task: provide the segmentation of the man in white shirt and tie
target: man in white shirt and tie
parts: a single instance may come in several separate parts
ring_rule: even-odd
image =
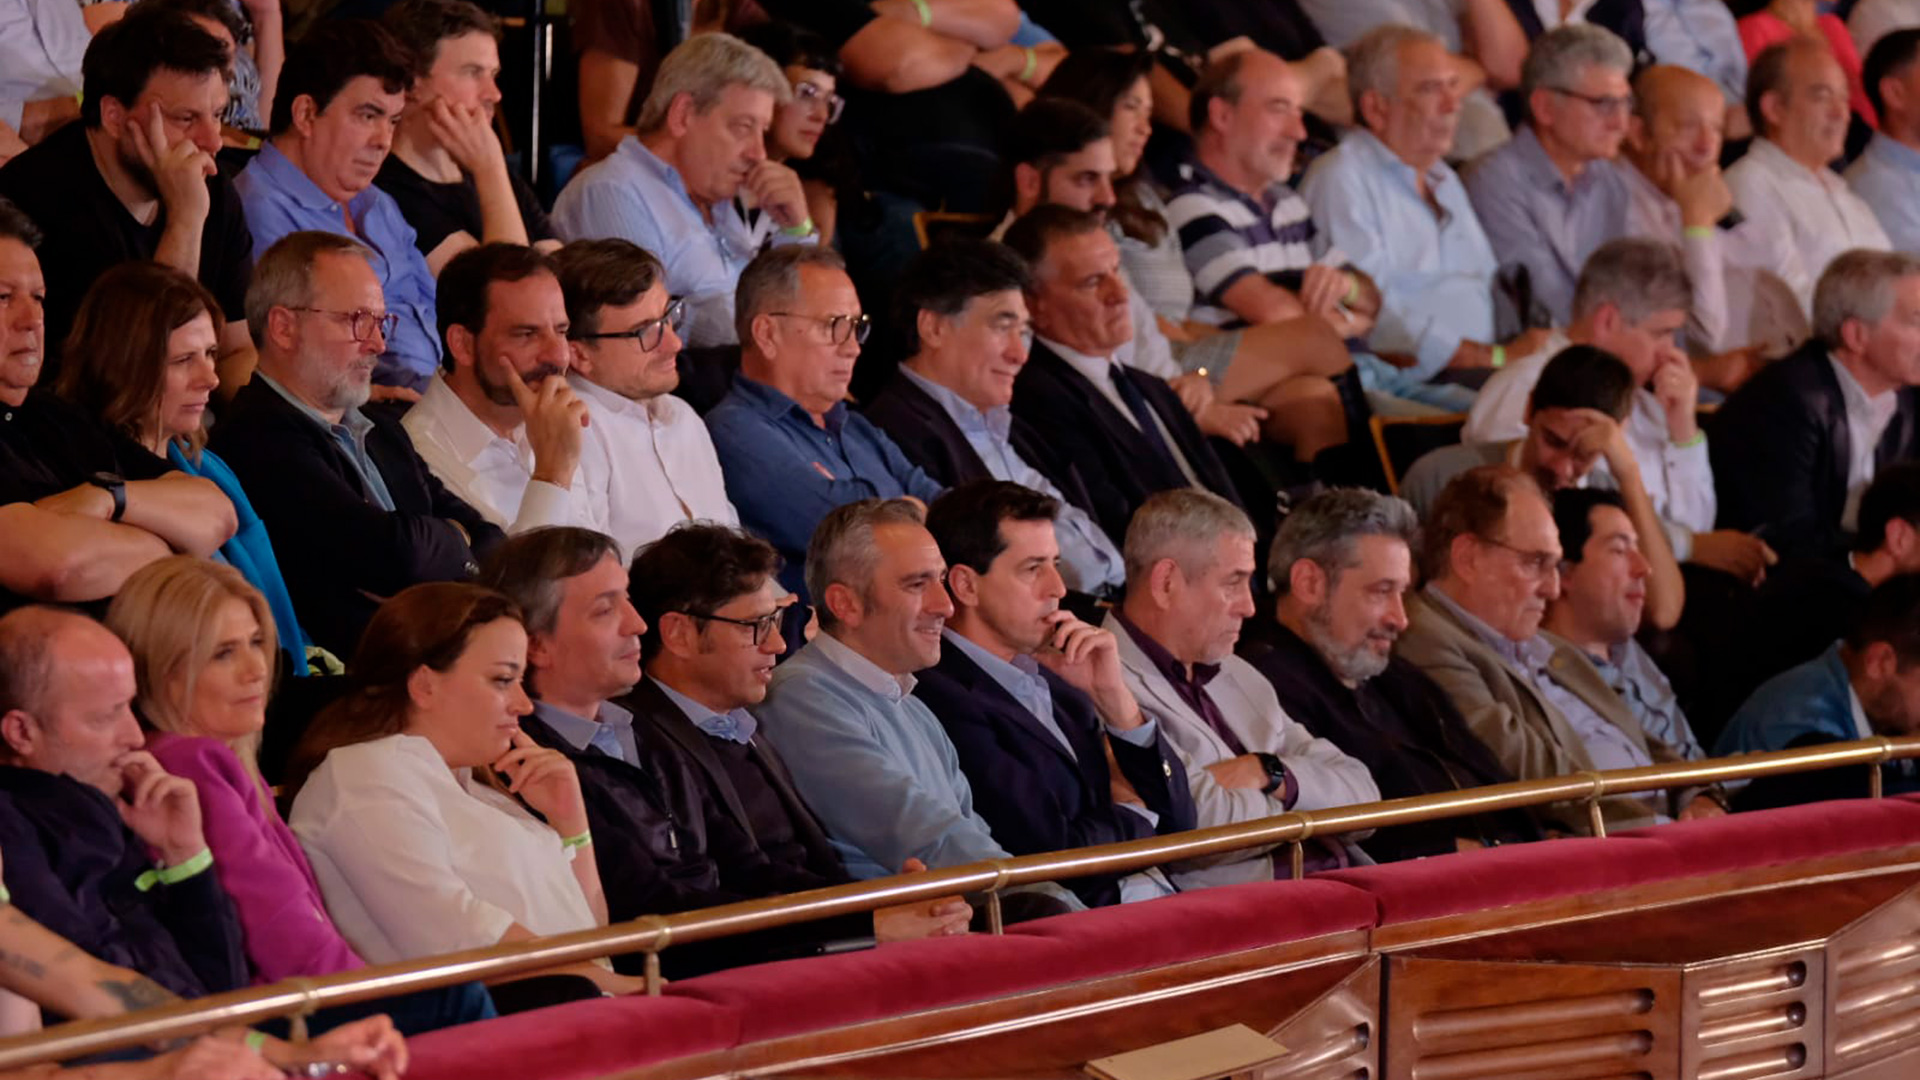
[[[683,303],[667,295],[665,270],[655,256],[628,240],[610,238],[574,241],[555,254],[554,263],[566,301],[572,354],[568,381],[586,406],[589,418],[580,460],[580,481],[590,502],[607,506],[606,530],[629,556],[682,522],[697,519],[737,526],[738,514],[726,495],[725,481],[708,430],[692,406],[672,393],[679,383],[677,360],[682,344]]]

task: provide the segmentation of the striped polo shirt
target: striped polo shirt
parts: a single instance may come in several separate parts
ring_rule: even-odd
[[[1246,322],[1222,304],[1225,291],[1246,274],[1260,274],[1296,292],[1305,268],[1313,263],[1316,232],[1307,203],[1288,185],[1276,181],[1258,200],[1226,184],[1197,161],[1182,167],[1180,180],[1167,204],[1166,216],[1176,233],[1193,280],[1198,301],[1191,316],[1197,321],[1221,327],[1243,327]]]

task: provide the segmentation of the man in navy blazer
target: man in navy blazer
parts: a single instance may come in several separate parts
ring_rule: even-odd
[[[1053,450],[1053,459],[1073,462],[1095,502],[1095,515],[1109,536],[1124,536],[1133,511],[1153,493],[1180,487],[1200,487],[1242,505],[1226,467],[1173,390],[1163,381],[1119,362],[1114,352],[1132,337],[1127,285],[1120,274],[1118,250],[1097,214],[1049,204],[1030,211],[1009,227],[1005,242],[1029,262],[1034,277],[1027,296],[1036,335],[1030,358],[1014,383],[1013,415],[1030,423]],[[1271,512],[1254,512],[1263,522]]]
[[[938,665],[920,672],[915,694],[928,705],[949,735],[973,788],[976,808],[1003,847],[1016,855],[1131,840],[1194,828],[1196,815],[1183,768],[1152,715],[1145,713],[1124,683],[1113,634],[1084,623],[1058,605],[1065,592],[1052,525],[1059,501],[1008,481],[982,481],[955,488],[932,504],[927,523],[949,565],[947,586],[953,601]],[[1088,877],[1065,883],[1089,906],[1152,898],[1174,891],[1163,874]]]
[[[1756,531],[1783,557],[1843,558],[1856,523],[1860,497],[1879,467],[1914,456],[1920,448],[1920,330],[1920,258],[1900,253],[1854,250],[1836,257],[1821,277],[1814,296],[1814,337],[1801,350],[1758,373],[1727,400],[1713,421],[1709,446],[1718,489],[1720,526]],[[1864,433],[1873,449],[1856,454],[1856,432]]]

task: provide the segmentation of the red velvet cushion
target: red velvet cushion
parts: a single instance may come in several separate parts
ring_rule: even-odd
[[[1685,873],[1694,874],[1798,861],[1847,852],[1920,843],[1920,803],[1897,798],[1840,800],[1656,826],[1619,835],[1662,845],[1679,857]]]
[[[1082,953],[1098,970],[1082,969],[1080,977],[1138,970],[1372,926],[1377,912],[1371,895],[1335,882],[1305,880],[1255,883],[1198,890],[1147,902],[1115,906],[1024,923],[1007,929],[1009,936],[1035,936],[1060,942]]]
[[[737,1043],[740,1025],[733,1012],[704,1002],[666,997],[630,997],[577,1002],[438,1031],[407,1040],[412,1057],[408,1080],[523,1080],[536,1075],[542,1080],[589,1080],[649,1063],[731,1047]]]
[[[1523,902],[1620,887],[1681,876],[1687,873],[1669,848],[1643,839],[1615,837],[1607,839],[1572,838],[1506,846],[1366,867],[1357,867],[1318,873],[1313,879],[1343,882],[1373,894],[1379,907],[1381,925],[1512,905]]]
[[[975,935],[894,943],[859,952],[770,963],[735,969],[670,984],[666,993],[727,1007],[741,1016],[741,1041],[752,1042],[1005,995],[1078,979],[1083,968],[1100,965],[1104,958],[1087,956],[1061,944],[1038,937]]]

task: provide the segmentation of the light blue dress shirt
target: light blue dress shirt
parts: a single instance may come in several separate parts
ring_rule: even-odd
[[[1440,209],[1437,215],[1419,190],[1416,172],[1369,130],[1350,131],[1335,150],[1319,158],[1308,173],[1300,189],[1326,242],[1374,280],[1382,294],[1382,310],[1367,343],[1376,351],[1414,356],[1416,367],[1375,373],[1389,392],[1401,383],[1424,383],[1444,369],[1464,339],[1487,344],[1494,340],[1493,283],[1499,264],[1460,178],[1445,162],[1434,164],[1424,177]]]
[[[668,697],[696,727],[711,737],[744,745],[749,744],[758,727],[756,719],[742,707],[721,714],[681,693],[662,681],[655,679],[653,684]]]
[[[1866,149],[1844,175],[1853,190],[1874,212],[1895,250],[1920,255],[1920,152],[1882,133],[1873,136]]]
[[[1744,100],[1748,63],[1732,10],[1724,0],[1641,0],[1644,13],[1644,32],[1647,48],[1658,62],[1684,67],[1714,80],[1731,103]]]
[[[81,63],[91,37],[77,4],[70,0],[0,0],[0,119],[18,131],[27,102],[74,96],[81,88]]]
[[[1571,321],[1571,304],[1578,275],[1590,253],[1608,240],[1625,235],[1630,193],[1614,161],[1589,161],[1570,185],[1548,157],[1531,126],[1522,126],[1509,143],[1477,160],[1465,175],[1465,187],[1502,270],[1525,265],[1530,274],[1533,301],[1550,313],[1552,325],[1563,326]]]
[[[1019,484],[1060,500],[1060,509],[1055,521],[1055,532],[1061,555],[1063,577],[1068,587],[1087,594],[1124,584],[1124,560],[1114,544],[1084,510],[1067,502],[1055,485],[1023,459],[1009,442],[1011,411],[1005,406],[983,412],[945,387],[903,366],[900,371],[931,397],[948,414],[994,478]]]
[[[1646,651],[1636,640],[1628,639],[1624,644],[1615,646],[1605,659],[1588,656],[1605,681],[1623,699],[1648,737],[1658,739],[1689,760],[1701,760],[1705,755],[1679,703],[1671,683]]]
[[[256,252],[262,252],[284,236],[297,231],[317,231],[354,237],[373,250],[372,264],[383,290],[388,313],[399,316],[374,375],[376,383],[423,389],[439,367],[441,354],[436,321],[434,278],[416,244],[416,234],[391,196],[371,185],[353,197],[344,209],[327,195],[270,141],[234,181]],[[349,216],[354,224],[351,232],[346,225]]]
[[[679,173],[632,136],[625,137],[608,157],[580,171],[558,196],[551,218],[556,233],[565,241],[616,237],[631,241],[658,257],[665,268],[667,292],[686,301],[687,324],[683,336],[689,345],[701,347],[738,343],[734,323],[734,294],[739,275],[770,237],[778,244],[787,238],[774,236],[764,214],[761,228],[749,225],[732,199],[712,206],[710,220],[692,200]]]
[[[1019,703],[1066,749],[1068,756],[1077,759],[1073,747],[1058,724],[1055,713],[1052,692],[1036,660],[1029,654],[1016,654],[1011,662],[1001,659],[971,640],[947,628],[943,633],[943,642],[958,648]],[[1153,745],[1157,737],[1157,719],[1142,708],[1144,723],[1127,731],[1105,726],[1107,734],[1136,746],[1144,747]],[[1130,807],[1156,823],[1157,814]]]
[[[584,751],[591,746],[636,768],[643,767],[638,750],[631,713],[618,705],[603,702],[596,717],[592,719],[583,718],[543,702],[535,702],[535,715],[578,750]]]
[[[366,439],[373,426],[373,422],[357,409],[345,409],[340,423],[335,424],[263,371],[256,370],[253,377],[278,394],[297,410],[329,433],[359,474],[374,502],[382,509],[391,513],[397,509],[376,463],[371,460],[366,448]]]

